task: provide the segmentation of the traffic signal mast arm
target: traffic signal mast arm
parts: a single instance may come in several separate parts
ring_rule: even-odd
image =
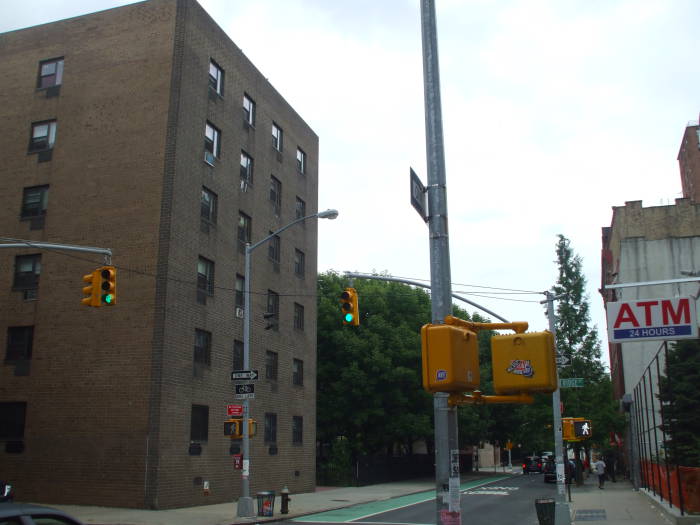
[[[489,395],[485,396],[478,390],[474,390],[472,394],[450,393],[448,400],[449,406],[455,406],[471,404],[532,404],[534,400],[533,396],[523,393],[516,395]]]
[[[519,334],[521,333],[525,333],[529,326],[527,322],[492,323],[482,323],[466,321],[448,314],[444,320],[445,323],[451,325],[460,326],[475,332],[483,329],[494,330],[499,330],[510,329]]]

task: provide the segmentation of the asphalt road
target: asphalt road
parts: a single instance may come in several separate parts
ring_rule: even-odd
[[[461,516],[463,525],[538,525],[535,507],[535,500],[541,498],[554,498],[556,491],[556,485],[552,483],[544,483],[542,474],[531,474],[505,478],[484,484],[478,482],[470,484],[479,486],[462,486],[461,497]],[[291,525],[299,525],[303,523],[326,524],[350,523],[392,525],[427,525],[435,523],[435,512],[434,491],[381,502],[359,505],[336,511],[301,517],[287,523]]]

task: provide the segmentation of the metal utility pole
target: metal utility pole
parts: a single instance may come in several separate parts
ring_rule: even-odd
[[[556,374],[557,388],[552,395],[552,404],[556,470],[557,486],[555,516],[555,525],[570,525],[571,521],[570,516],[569,506],[566,500],[566,489],[565,462],[569,459],[564,457],[564,453],[561,411],[561,401],[558,371],[558,365]],[[556,332],[556,324],[553,304],[556,297],[549,291],[545,292],[546,298],[547,313],[549,324],[549,331],[553,334],[556,348],[557,335]]]
[[[338,211],[334,209],[329,209],[324,211],[299,218],[280,228],[254,244],[248,242],[245,247],[244,274],[244,325],[243,329],[244,347],[244,359],[243,366],[246,371],[250,370],[251,315],[252,304],[251,299],[251,284],[252,278],[251,263],[252,251],[289,228],[308,219],[317,217],[322,218],[335,219],[338,215]],[[250,412],[250,398],[246,397],[243,401],[243,411],[242,454],[243,452],[241,483],[241,494],[237,506],[237,513],[238,517],[250,518],[255,516],[253,501],[250,491],[250,482],[251,462],[249,426]]]
[[[424,87],[428,193],[432,318],[433,324],[442,324],[445,316],[452,313],[451,286],[444,150],[441,108],[435,5],[434,0],[421,0],[421,17]],[[461,523],[459,454],[457,422],[457,408],[448,406],[448,393],[435,393],[434,398],[436,493],[436,524],[449,525]]]

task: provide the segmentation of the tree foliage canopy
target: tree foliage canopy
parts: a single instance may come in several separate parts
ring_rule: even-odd
[[[424,440],[430,450],[433,442],[433,397],[422,388],[420,328],[431,320],[430,296],[426,291],[391,281],[355,279],[354,286],[359,295],[360,327],[344,326],[341,319],[339,296],[349,281],[333,272],[318,275],[319,310],[318,314],[317,437],[320,443],[331,444],[340,437],[344,438],[353,455],[396,452],[398,447],[404,454],[411,454],[414,442]],[[599,445],[606,444],[609,431],[621,431],[623,421],[612,398],[611,382],[600,359],[601,351],[596,328],[591,326],[581,258],[574,253],[567,238],[560,236],[556,249],[559,274],[553,293],[562,296],[557,305],[557,339],[559,352],[571,358],[571,365],[563,369],[561,377],[584,377],[585,388],[561,390],[566,416],[585,417],[593,421],[594,441]],[[503,444],[508,440],[521,445],[523,453],[553,449],[552,396],[537,395],[534,405],[496,405],[464,406],[459,408],[459,439],[461,447],[487,441]],[[481,392],[493,393],[490,346],[491,331],[479,331],[479,347],[481,374]],[[490,320],[454,306],[452,314],[463,319],[484,323]]]

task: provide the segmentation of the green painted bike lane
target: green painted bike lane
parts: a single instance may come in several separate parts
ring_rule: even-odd
[[[304,516],[300,516],[291,520],[301,522],[325,522],[342,523],[352,521],[369,516],[435,499],[435,490],[406,495],[384,500],[358,504],[348,507],[338,509]],[[504,479],[510,478],[510,476],[497,476],[464,482],[460,486],[460,492],[468,490]]]

